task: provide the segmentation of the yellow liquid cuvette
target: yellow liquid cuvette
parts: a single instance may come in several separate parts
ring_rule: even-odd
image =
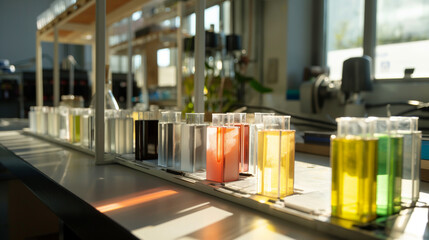
[[[258,193],[273,198],[282,198],[287,196],[293,194],[294,180],[294,169],[295,147],[295,131],[291,130],[260,130],[258,134]]]
[[[332,178],[331,204],[332,216],[354,221],[361,223],[365,223],[375,219],[376,215],[377,157],[378,140],[375,138],[366,139],[358,137],[332,137],[331,142],[331,156]]]

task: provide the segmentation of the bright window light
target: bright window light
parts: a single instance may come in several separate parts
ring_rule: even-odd
[[[388,0],[379,0],[377,3],[377,45],[376,50],[375,73],[375,78],[400,78],[404,77],[404,70],[408,68],[414,68],[413,77],[429,77],[429,59],[425,53],[429,52],[429,14],[429,0],[398,0],[394,1]]]
[[[157,51],[157,62],[159,67],[168,67],[170,64],[170,49],[166,48],[165,49],[161,49]]]
[[[142,11],[136,11],[138,12],[134,12],[132,15],[132,20],[135,21],[136,21],[142,17]]]
[[[327,14],[328,12],[327,19],[327,64],[330,69],[330,78],[334,80],[340,80],[342,77],[342,66],[344,61],[352,57],[362,56],[363,52],[363,34],[364,12],[364,0],[351,0],[347,1],[341,0],[328,0]]]
[[[214,25],[214,30],[215,32],[219,32],[220,20],[220,10],[219,5],[215,5],[205,10],[205,28],[206,30],[210,29],[210,25]],[[191,35],[195,35],[196,23],[196,18],[195,13],[194,13],[189,16],[189,22],[190,26],[189,33]]]

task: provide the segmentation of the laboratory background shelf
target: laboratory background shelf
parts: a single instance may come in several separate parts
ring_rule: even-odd
[[[58,27],[59,42],[63,43],[91,45],[93,40],[89,36],[95,34],[95,0],[78,0],[72,5],[42,28],[37,31],[41,41],[50,42],[54,42],[54,29]],[[178,16],[177,7],[177,0],[173,1],[137,0],[106,0],[106,26],[110,26],[115,23],[130,16],[145,7],[157,5],[164,3],[169,3],[168,11],[156,14],[146,19],[141,23],[136,25],[134,31],[138,28],[143,28],[155,23]],[[195,1],[184,1],[184,15],[188,15],[195,11]],[[209,7],[221,3],[226,0],[208,0],[205,6]],[[127,28],[122,30],[126,32]]]

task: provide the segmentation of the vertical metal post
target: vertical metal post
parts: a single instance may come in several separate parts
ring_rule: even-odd
[[[43,106],[43,76],[42,57],[42,50],[41,41],[39,36],[40,35],[36,33],[36,105],[39,106]]]
[[[19,96],[20,114],[20,118],[24,118],[25,117],[24,110],[24,100],[23,83],[23,75],[22,73],[18,75],[18,80],[17,78],[19,85]]]
[[[109,45],[110,47],[109,38],[109,30],[106,26],[105,28],[105,61],[105,65],[110,65],[110,50]],[[108,83],[108,80],[112,81],[111,76],[112,69],[111,66],[108,70],[108,79],[105,79],[105,83]],[[118,62],[118,65],[121,65],[120,59]],[[110,83],[113,85],[113,82]],[[121,69],[122,71],[122,68]]]
[[[91,73],[92,89],[92,95],[94,96],[96,92],[96,73],[95,75],[96,69],[96,49],[95,38],[94,38],[91,44],[91,53],[92,63],[91,61],[92,69]]]
[[[21,73],[16,75],[16,79],[18,82],[19,101],[19,116],[20,118],[24,118],[24,86],[23,88],[24,83],[23,78],[23,74]]]
[[[74,74],[75,62],[70,59],[69,58],[70,63],[69,76],[69,93],[70,95],[74,95]]]
[[[256,49],[258,68],[258,74],[259,80],[263,85],[264,83],[264,30],[264,8],[265,2],[263,1],[257,1],[255,2],[256,6],[256,19],[260,19],[254,22],[256,22],[255,26],[256,38]],[[259,94],[259,104],[262,105],[263,103],[263,94]],[[234,24],[234,19],[230,21]]]
[[[196,7],[195,11],[196,15],[196,26],[195,49],[195,68],[194,91],[194,100],[195,98],[194,111],[197,113],[204,113],[204,87],[205,79],[204,75],[205,65],[205,31],[204,24],[205,0],[196,0]]]
[[[105,80],[104,82],[105,74],[105,37],[106,27],[105,23],[106,17],[106,0],[96,0],[96,34],[95,38],[96,56],[96,67],[95,69],[96,73],[95,114],[95,130],[96,134],[95,139],[95,152],[96,164],[102,164],[104,161],[104,112]]]
[[[126,93],[127,99],[127,109],[131,109],[132,107],[132,93],[133,88],[132,69],[132,56],[133,58],[132,49],[132,42],[133,38],[132,29],[132,19],[131,15],[128,19],[128,28],[127,32],[128,38],[128,53],[127,51],[128,57],[128,64],[127,83],[127,95]]]
[[[320,0],[314,2],[313,7],[313,33],[312,48],[314,49],[312,52],[312,64],[318,66],[326,67],[327,65],[326,37],[327,21],[327,13],[326,15],[327,9],[327,0]]]
[[[377,0],[365,0],[364,15],[364,29],[363,44],[364,42],[363,49],[363,54],[368,56],[372,58],[372,74],[374,74],[375,55],[376,39],[376,29],[377,7]]]
[[[59,106],[60,92],[60,79],[59,81],[60,76],[59,67],[59,63],[58,36],[58,28],[56,25],[54,28],[54,51],[53,70],[53,106],[57,107]]]
[[[183,10],[183,1],[179,1],[177,4],[177,8],[179,20],[179,25],[177,31],[177,70],[176,68],[177,74],[177,79],[176,83],[177,91],[177,106],[180,110],[182,107],[182,74],[183,52],[183,19],[184,15]]]
[[[235,9],[236,1],[232,0],[230,0],[230,28],[231,34],[235,34]]]
[[[148,82],[147,77],[148,79],[147,68],[147,60],[146,55],[145,53],[141,53],[141,65],[143,70],[142,72],[143,78],[143,82],[142,93],[144,106],[147,108],[149,108],[149,99],[148,86]]]

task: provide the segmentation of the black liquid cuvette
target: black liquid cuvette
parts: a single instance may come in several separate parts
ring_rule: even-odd
[[[135,120],[135,160],[149,160],[158,159],[158,120]]]

